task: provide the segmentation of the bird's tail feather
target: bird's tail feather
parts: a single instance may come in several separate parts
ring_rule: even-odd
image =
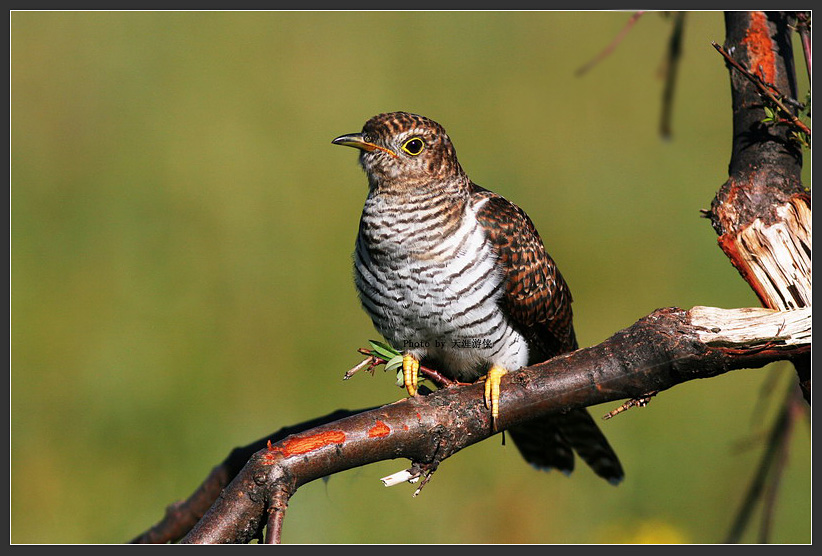
[[[619,483],[625,475],[617,456],[596,423],[586,409],[578,409],[562,414],[549,415],[509,429],[510,436],[524,458],[529,463],[540,469],[556,469],[569,475],[574,469],[574,450],[589,465],[596,474],[613,484]]]

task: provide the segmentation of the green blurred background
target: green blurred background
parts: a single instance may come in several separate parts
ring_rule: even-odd
[[[715,233],[700,215],[726,177],[731,143],[730,82],[723,62],[709,42],[725,40],[722,12],[688,14],[670,141],[659,138],[663,64],[672,19],[647,13],[609,57],[581,78],[574,71],[601,51],[630,19],[628,12],[419,12],[415,13],[271,12],[12,12],[11,22],[11,541],[15,543],[117,543],[127,541],[160,519],[167,503],[186,497],[230,450],[280,428],[343,408],[368,407],[403,397],[385,372],[341,380],[374,333],[352,286],[351,251],[367,183],[352,151],[330,145],[336,135],[359,130],[367,118],[382,111],[407,110],[431,116],[447,128],[470,177],[528,210],[573,290],[580,345],[594,345],[660,306],[756,306],[758,301],[717,247]],[[291,499],[282,541],[289,543],[510,543],[720,542],[729,528],[759,458],[766,429],[795,372],[789,365],[775,365],[681,385],[602,425],[626,466],[627,480],[615,489],[581,466],[572,477],[535,472],[495,436],[448,459],[417,499],[410,484],[386,489],[378,478],[407,467],[405,459],[379,463],[308,484]],[[797,426],[779,496],[773,541],[810,543],[810,447],[808,426]],[[598,417],[619,403],[591,408]]]

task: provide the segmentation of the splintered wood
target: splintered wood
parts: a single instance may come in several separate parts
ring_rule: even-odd
[[[698,306],[692,308],[689,312],[691,324],[698,328],[697,335],[700,340],[709,346],[739,347],[754,346],[769,343],[778,343],[786,345],[811,344],[811,307],[782,311],[763,308],[749,308],[725,309]]]
[[[798,196],[776,209],[780,220],[767,226],[761,219],[757,219],[740,231],[734,240],[740,263],[745,266],[756,283],[756,288],[764,303],[774,309],[790,310],[811,306],[811,209],[802,197]]]

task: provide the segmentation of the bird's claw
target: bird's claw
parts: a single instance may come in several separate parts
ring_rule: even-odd
[[[412,354],[404,354],[402,363],[403,377],[403,383],[407,391],[410,396],[415,396],[417,392],[418,376],[420,363]]]
[[[486,406],[491,410],[492,425],[496,428],[496,421],[499,416],[500,382],[502,377],[507,374],[507,370],[501,367],[496,366],[492,366],[489,370],[485,378],[485,389],[484,398]]]

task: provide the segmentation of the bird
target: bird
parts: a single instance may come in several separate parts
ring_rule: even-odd
[[[500,379],[507,373],[579,349],[573,323],[571,291],[526,212],[502,196],[473,182],[459,163],[453,143],[442,125],[427,117],[406,111],[381,113],[367,120],[360,131],[335,137],[332,144],[356,148],[368,182],[368,192],[361,215],[354,251],[354,282],[362,306],[378,332],[402,354],[402,381],[410,397],[417,394],[420,364],[433,369],[458,382],[485,381],[484,398],[494,424],[499,417]],[[615,485],[625,476],[617,455],[585,407],[534,419],[508,428],[508,433],[526,462],[541,470],[556,469],[568,475],[574,470],[575,452],[598,475]]]

